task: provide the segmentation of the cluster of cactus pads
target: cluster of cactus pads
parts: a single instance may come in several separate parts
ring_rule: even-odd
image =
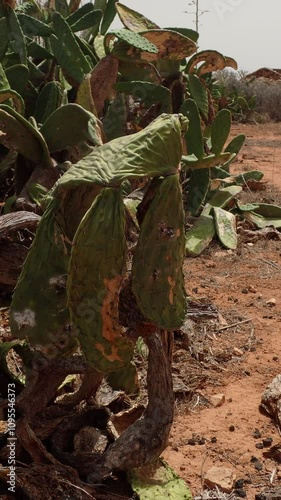
[[[100,1],[79,6],[79,1],[47,3],[45,10],[36,2],[11,5],[1,0],[0,5],[0,142],[10,150],[3,161],[7,166],[14,164],[18,198],[41,202],[43,193],[49,190],[35,240],[25,263],[13,297],[11,312],[11,329],[16,338],[28,338],[32,347],[51,360],[81,347],[90,365],[103,373],[119,371],[130,364],[133,348],[119,319],[119,297],[124,283],[129,281],[143,324],[172,331],[180,326],[185,314],[185,297],[182,268],[185,253],[199,254],[198,248],[189,250],[190,234],[185,248],[185,211],[197,216],[209,200],[212,180],[220,178],[222,190],[230,165],[246,139],[240,135],[225,148],[231,121],[229,112],[221,111],[214,120],[207,80],[212,71],[229,66],[236,68],[236,62],[215,51],[196,52],[198,33],[190,29],[161,27],[119,2]],[[147,181],[145,199],[153,198],[138,221],[125,194],[129,181]],[[139,236],[132,263],[128,262],[125,233],[129,218],[139,225]],[[203,245],[200,240],[200,252],[214,234],[214,217],[219,218],[218,210],[210,211],[203,216]],[[124,25],[123,29],[108,31],[116,13]],[[187,202],[183,203],[181,184],[183,180],[188,192]],[[126,129],[130,120],[131,130]]]
[[[227,66],[236,67],[235,61],[215,51],[208,50],[196,53],[198,33],[190,29],[169,27],[162,29],[153,22],[119,2],[100,0],[80,6],[80,1],[48,1],[43,9],[38,1],[10,2],[0,0],[0,143],[14,153],[3,157],[0,147],[0,178],[11,166],[15,166],[16,189],[15,196],[34,204],[38,201],[38,184],[49,190],[61,173],[60,164],[67,160],[74,163],[88,154],[95,146],[126,134],[130,122],[130,131],[143,128],[161,113],[179,112],[182,103],[188,96],[196,101],[203,121],[207,123],[212,115],[210,97],[205,78],[210,72]],[[141,109],[141,113],[131,113],[128,104],[128,96],[136,100]],[[110,29],[111,23],[117,14],[123,25],[123,29]],[[10,209],[14,198],[7,202],[6,211]]]
[[[45,211],[13,298],[11,326],[15,336],[30,338],[31,343],[54,357],[77,344],[77,338],[89,356],[88,343],[93,325],[97,336],[96,349],[103,353],[100,370],[120,369],[130,357],[128,343],[124,342],[122,329],[118,325],[118,297],[126,271],[125,221],[131,203],[123,199],[130,180],[147,180],[147,189],[153,190],[153,200],[141,225],[131,273],[132,289],[144,320],[165,329],[177,328],[183,318],[184,296],[181,269],[184,245],[181,183],[184,187],[184,211],[193,216],[200,216],[197,225],[187,235],[185,253],[198,256],[217,232],[226,246],[234,247],[234,215],[223,212],[226,203],[216,204],[232,181],[235,195],[239,189],[239,179],[230,177],[229,167],[244,143],[245,135],[237,136],[226,146],[231,124],[230,111],[222,110],[215,116],[208,82],[213,71],[229,66],[236,69],[235,60],[211,50],[196,52],[198,33],[190,29],[169,27],[162,29],[153,22],[119,2],[100,0],[80,6],[80,1],[49,1],[43,10],[36,1],[17,4],[0,0],[0,172],[14,166],[16,209],[28,206],[21,201],[29,200],[28,208]],[[110,25],[117,14],[125,28],[110,30]],[[106,334],[105,317],[111,316],[111,336]],[[229,232],[232,238],[230,243],[221,235]],[[92,354],[91,364],[97,363],[98,355]],[[48,190],[48,202],[40,202]],[[116,344],[123,355],[113,352]],[[12,205],[8,199],[5,209],[10,210]],[[262,173],[254,172],[254,178],[259,179]],[[181,133],[185,139],[182,148]]]
[[[143,323],[158,328],[170,330],[178,328],[184,319],[186,303],[182,269],[185,249],[183,204],[179,180],[179,168],[182,151],[182,140],[187,128],[187,119],[181,115],[161,115],[143,131],[110,142],[95,148],[93,152],[69,169],[58,181],[48,197],[48,204],[40,223],[35,238],[14,293],[11,309],[11,326],[13,334],[19,338],[28,338],[31,345],[48,359],[70,353],[79,344],[90,366],[105,374],[125,368],[130,364],[133,352],[133,346],[126,336],[126,331],[119,321],[119,295],[129,273],[132,280],[132,288]],[[139,236],[130,267],[128,263],[125,232],[127,219],[131,216],[124,203],[123,186],[125,181],[145,177],[155,179],[147,190],[153,189],[153,199],[140,223]],[[78,211],[79,215],[75,220],[69,207]]]

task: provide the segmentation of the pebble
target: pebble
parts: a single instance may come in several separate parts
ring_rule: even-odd
[[[274,307],[276,304],[276,299],[274,298],[272,298],[266,301],[266,305],[270,307]]]
[[[273,439],[270,437],[263,439],[262,442],[263,446],[266,447],[270,447],[272,445]]]
[[[258,449],[263,449],[264,447],[263,443],[259,442],[261,443],[256,443],[255,447]]]
[[[231,469],[224,467],[220,467],[212,466],[206,473],[204,480],[204,485],[209,488],[213,489],[217,487],[222,491],[229,494],[232,490],[236,479],[235,475]]]
[[[218,407],[222,406],[225,402],[225,396],[222,392],[221,394],[216,394],[209,397],[209,401],[215,408]]]

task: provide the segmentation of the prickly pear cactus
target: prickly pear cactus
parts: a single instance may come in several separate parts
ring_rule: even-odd
[[[181,325],[184,319],[186,308],[186,301],[182,268],[184,259],[185,248],[184,225],[184,215],[181,192],[178,175],[171,175],[161,180],[155,196],[145,216],[141,226],[139,238],[133,259],[132,274],[132,287],[139,308],[145,318],[150,322],[163,329],[176,329]]]
[[[67,268],[70,252],[69,246],[56,220],[56,216],[59,209],[60,202],[54,198],[49,205],[40,222],[36,236],[25,263],[13,296],[10,314],[10,325],[13,336],[22,339],[27,338],[32,346],[40,351],[44,355],[50,359],[57,357],[63,352],[69,352],[78,343],[71,337],[69,313],[66,302],[66,286]]]
[[[83,351],[89,364],[99,371],[106,373],[121,369],[129,363],[133,353],[131,343],[122,335],[122,331],[118,321],[118,311],[119,293],[122,282],[126,256],[125,225],[125,212],[121,189],[104,188],[84,217],[78,229],[74,238],[69,268],[69,273],[67,285],[68,301],[72,319]]]
[[[132,345],[125,336],[118,317],[119,297],[126,260],[125,215],[122,186],[125,180],[141,177],[156,177],[157,185],[154,199],[143,220],[133,265],[133,285],[140,309],[147,321],[166,329],[173,329],[179,327],[185,315],[185,300],[182,268],[184,253],[184,219],[178,170],[182,152],[182,138],[189,122],[181,115],[162,115],[142,132],[117,139],[95,148],[93,152],[68,170],[58,181],[48,196],[49,204],[40,222],[34,242],[24,266],[14,294],[11,312],[11,330],[16,337],[29,339],[30,344],[48,358],[67,354],[80,344],[90,366],[105,374],[114,372],[120,386],[125,375],[131,391],[135,384],[134,366],[130,365],[133,352]],[[44,124],[44,128],[55,114],[61,114],[65,106],[55,111]]]

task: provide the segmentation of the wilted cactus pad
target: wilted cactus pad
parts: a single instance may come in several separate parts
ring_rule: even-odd
[[[69,351],[75,343],[71,339],[68,326],[70,322],[68,310],[66,306],[66,286],[67,268],[69,256],[69,248],[56,221],[56,217],[60,204],[59,200],[52,200],[40,222],[33,244],[26,260],[13,296],[10,317],[10,324],[13,335],[18,338],[23,339],[27,337],[32,345],[41,349],[41,353],[53,358],[65,351]]]
[[[81,346],[89,364],[97,370],[106,373],[120,369],[131,361],[132,354],[132,347],[130,342],[123,337],[121,328],[118,321],[118,304],[119,294],[125,263],[126,242],[125,237],[125,214],[121,190],[112,188],[104,188],[84,217],[75,235],[69,269],[69,274],[67,286],[69,307]]]
[[[163,175],[176,174],[181,158],[182,149],[181,136],[187,130],[188,120],[182,115],[174,115],[162,114],[148,126],[140,132],[113,140],[97,148],[71,168],[60,180],[57,188],[59,192],[66,187],[71,188],[83,184],[95,184],[107,186],[119,185],[128,178],[151,177],[157,177]]]
[[[172,175],[163,179],[151,204],[141,226],[140,234],[133,261],[132,274],[133,291],[136,297],[138,305],[143,315],[148,321],[164,329],[177,329],[182,323],[185,315],[186,303],[183,274],[182,269],[184,258],[185,245],[184,230],[184,216],[181,192],[178,175]]]

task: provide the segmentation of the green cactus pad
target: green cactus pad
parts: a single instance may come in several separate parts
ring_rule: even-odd
[[[187,210],[191,215],[196,216],[198,213],[206,198],[209,189],[210,183],[210,170],[206,168],[207,169],[192,170],[190,178],[188,185],[188,197],[186,207]]]
[[[237,155],[243,146],[246,140],[246,135],[244,134],[240,134],[231,140],[231,141],[227,146],[225,149],[225,152],[235,153]]]
[[[67,104],[54,111],[47,119],[40,130],[47,143],[50,152],[56,152],[78,144],[84,141],[88,141],[93,145],[97,146],[102,144],[98,122],[97,118],[91,113],[87,111],[77,104]]]
[[[74,33],[88,29],[92,29],[96,27],[98,28],[100,24],[100,22],[102,18],[102,12],[98,10],[91,10],[93,11],[89,12],[79,19],[74,23],[71,23],[71,29]],[[90,4],[85,4],[84,7],[87,5],[92,5]],[[67,20],[69,23],[68,19]]]
[[[236,175],[233,177],[235,181],[238,185],[246,185],[248,181],[249,181],[253,180],[258,182],[259,181],[264,177],[264,173],[261,171],[255,170],[251,170],[253,171],[248,171],[241,174]]]
[[[125,29],[121,29],[119,30],[115,30],[107,34],[105,38],[105,44],[107,47],[109,42],[112,38],[116,37],[120,40],[127,43],[128,45],[149,53],[155,54],[159,51],[155,45],[139,34]],[[113,50],[113,55],[116,52]]]
[[[195,155],[187,155],[189,156],[184,155],[182,156],[183,168],[205,169],[210,168],[221,165],[225,166],[229,160],[233,160],[237,155],[230,153],[223,153],[218,156],[211,154],[199,160]]]
[[[71,168],[58,182],[57,189],[62,191],[66,186],[70,188],[83,184],[91,185],[92,183],[107,186],[120,185],[125,179],[144,177],[155,177],[163,175],[175,174],[178,170],[182,148],[181,137],[186,130],[189,121],[181,115],[170,115],[162,114],[147,127],[138,133],[113,140],[96,149]]]
[[[160,328],[172,330],[180,327],[185,317],[186,301],[182,268],[184,259],[185,248],[184,225],[184,215],[181,192],[178,175],[172,175],[165,178],[160,182],[155,195],[141,225],[139,239],[134,254],[132,268],[132,288],[140,310],[146,320]]]
[[[215,235],[215,226],[213,217],[210,215],[201,215],[196,220],[193,226],[186,234],[186,255],[194,257],[199,256],[209,245],[213,239]]]
[[[171,467],[170,467],[161,459],[158,460],[150,464],[128,471],[128,478],[133,490],[138,496],[139,500],[192,500],[192,495],[185,481],[178,476]]]
[[[76,328],[81,347],[89,364],[99,371],[106,373],[121,369],[130,363],[133,352],[132,345],[123,335],[118,320],[118,307],[120,286],[122,282],[126,256],[125,223],[125,213],[121,190],[105,188],[98,196],[82,220],[75,235],[72,249],[67,286],[68,302],[73,322]]]
[[[19,56],[21,64],[27,64],[27,58],[26,43],[22,29],[18,19],[17,15],[13,9],[9,9],[8,18],[9,23],[10,27],[10,33],[11,39],[10,43],[14,51]]]
[[[191,74],[190,74],[188,78],[189,84],[189,88],[192,99],[195,101],[200,111],[206,118],[208,117],[209,109],[208,93],[206,87],[198,77],[197,75]]]
[[[230,111],[226,109],[223,109],[219,111],[214,120],[211,127],[211,140],[212,146],[211,150],[216,156],[221,154],[226,141],[229,135],[231,127],[231,115]]]
[[[189,122],[189,126],[185,135],[187,150],[188,154],[194,154],[198,159],[202,159],[205,155],[204,150],[204,145],[202,132],[201,127],[201,120],[198,107],[196,103],[193,99],[188,99],[181,105],[181,112],[188,118]]]
[[[229,171],[229,168],[231,164],[242,148],[246,140],[246,136],[243,134],[239,134],[231,140],[231,141],[227,146],[224,151],[227,152],[232,153],[232,157],[223,165],[223,168],[227,171]]]
[[[42,37],[46,37],[50,36],[54,32],[51,26],[48,25],[34,17],[30,16],[26,14],[18,13],[17,16],[24,34],[27,36],[31,37],[36,36]]]
[[[281,207],[277,205],[275,205],[264,203],[251,203],[253,204],[244,205],[240,205],[239,203],[239,209],[245,211],[252,211],[259,215],[263,217],[272,218],[276,218],[281,219]]]
[[[53,20],[55,35],[51,35],[50,38],[51,46],[55,57],[58,63],[61,67],[68,82],[72,85],[72,84],[76,85],[81,82],[87,73],[91,71],[91,66],[77,43],[75,36],[68,24],[57,11],[53,16]]]
[[[87,14],[94,11],[95,9],[94,5],[91,3],[85,3],[85,4],[78,8],[74,10],[74,11],[70,9],[71,14],[64,19],[68,22],[68,24],[71,26],[81,19],[82,18]],[[102,11],[97,11],[100,12]]]
[[[234,214],[223,209],[218,207],[214,207],[213,212],[214,210],[214,216],[216,231],[219,238],[224,247],[228,248],[233,250],[237,248],[238,240],[236,228],[236,218]]]
[[[105,8],[100,30],[101,34],[103,35],[105,34],[112,23],[116,15],[116,10],[115,5],[117,1],[118,0],[108,0]]]
[[[63,352],[69,352],[76,343],[75,338],[71,336],[69,312],[66,306],[66,286],[67,268],[70,251],[69,246],[56,220],[60,202],[56,200],[52,200],[44,214],[37,229],[36,236],[23,267],[22,271],[13,296],[10,314],[10,322],[11,330],[14,336],[21,339],[28,338],[31,345],[40,350],[40,353],[52,359],[58,356]]]
[[[0,107],[0,129],[8,136],[4,135],[3,141],[9,149],[13,148],[20,152],[24,156],[33,162],[38,163],[45,167],[52,167],[52,163],[46,143],[42,135],[23,117],[9,106],[2,104]]]
[[[213,207],[218,207],[223,208],[227,206],[234,198],[236,196],[242,191],[242,187],[240,186],[231,185],[231,186],[223,188],[221,188],[209,199],[202,212],[202,215],[209,215]]]
[[[135,32],[139,32],[144,31],[148,29],[156,29],[160,28],[154,23],[141,14],[118,2],[117,2],[115,7],[119,17],[124,26],[131,31]]]
[[[247,220],[254,224],[257,228],[262,229],[266,227],[273,227],[277,229],[281,229],[281,218],[265,217],[254,212],[242,212],[242,216]]]
[[[46,84],[41,91],[36,102],[34,117],[38,123],[43,124],[47,119],[56,109],[60,107],[62,100],[63,90],[59,82],[54,81]]]
[[[158,49],[153,52],[149,52],[143,49],[131,48],[127,43],[121,42],[114,47],[113,51],[116,56],[122,60],[128,61],[133,60],[138,62],[141,61],[153,62],[165,60],[177,61],[179,62],[184,58],[189,56],[194,53],[196,49],[196,45],[193,41],[177,32],[173,31],[157,29],[158,30],[151,30],[140,33],[140,35]]]
[[[89,45],[85,40],[76,35],[76,39],[79,45],[79,46],[83,53],[88,59],[88,61],[91,61],[91,65],[94,67],[98,62],[98,60],[97,56],[94,52],[94,48]]]

